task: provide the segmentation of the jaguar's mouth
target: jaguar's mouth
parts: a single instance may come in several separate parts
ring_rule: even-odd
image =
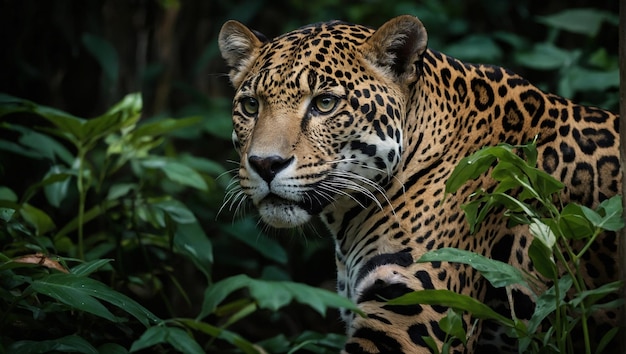
[[[320,213],[327,204],[323,204],[318,200],[311,198],[304,198],[304,201],[296,201],[280,197],[274,194],[270,194],[259,202],[257,206],[260,215],[263,221],[274,227],[285,228],[299,226],[310,221],[311,217]]]

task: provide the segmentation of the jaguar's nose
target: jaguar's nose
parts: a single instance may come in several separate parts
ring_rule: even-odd
[[[294,159],[293,156],[287,159],[280,156],[275,155],[264,157],[253,155],[248,158],[249,165],[269,184],[275,177],[279,172],[283,170],[291,164]]]

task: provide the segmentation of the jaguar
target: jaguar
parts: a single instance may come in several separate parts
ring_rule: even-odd
[[[622,191],[619,159],[618,116],[600,108],[578,105],[565,98],[542,91],[513,72],[497,66],[466,63],[427,47],[428,34],[418,17],[404,15],[391,19],[376,29],[337,20],[308,25],[271,39],[233,19],[224,23],[218,37],[220,51],[229,69],[229,79],[235,90],[232,113],[234,144],[239,153],[238,188],[229,196],[238,203],[251,202],[265,224],[277,228],[295,228],[319,217],[333,236],[337,271],[337,291],[356,302],[364,317],[342,309],[347,335],[344,353],[427,353],[431,351],[423,337],[431,337],[440,347],[446,337],[438,323],[448,310],[443,306],[419,305],[403,306],[387,304],[386,300],[420,289],[446,289],[487,302],[504,303],[510,314],[526,321],[534,309],[533,297],[518,288],[508,295],[494,289],[471,267],[447,262],[415,263],[426,251],[453,246],[506,262],[532,275],[536,271],[526,255],[532,237],[524,226],[508,227],[501,211],[488,216],[477,234],[471,234],[461,207],[475,190],[493,188],[494,182],[485,175],[443,199],[445,183],[458,161],[481,148],[499,143],[522,144],[536,139],[539,167],[565,183],[562,199],[592,206]],[[607,233],[594,244],[592,257],[587,258],[582,270],[589,286],[598,286],[616,278],[616,235]],[[493,346],[514,351],[515,343],[490,325],[473,322],[468,315],[464,316],[465,326],[473,329],[466,348],[456,346],[455,351],[480,352]],[[608,314],[597,321],[612,321],[616,314]]]

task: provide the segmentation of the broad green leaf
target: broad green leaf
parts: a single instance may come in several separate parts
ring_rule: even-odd
[[[168,118],[146,123],[139,126],[131,133],[134,139],[147,136],[153,137],[167,134],[175,130],[196,125],[201,121],[201,117],[187,117],[178,119],[172,118]]]
[[[110,186],[106,198],[108,200],[115,200],[121,198],[129,193],[134,190],[140,189],[137,183],[118,183]]]
[[[169,159],[163,158],[152,157],[141,162],[142,166],[149,168],[160,169],[172,181],[178,183],[204,191],[208,190],[208,187],[204,179],[197,171],[186,165]]]
[[[177,225],[173,241],[174,245],[174,250],[179,253],[186,255],[194,264],[207,278],[210,282],[212,272],[211,272],[213,261],[213,247],[211,241],[206,234],[198,222],[182,224]]]
[[[257,303],[260,308],[268,309],[274,311],[294,301],[307,305],[322,315],[324,315],[328,307],[339,308],[346,308],[361,313],[352,301],[333,292],[299,283],[280,281],[271,281],[252,279],[245,275],[241,274],[228,278],[224,279],[208,287],[205,293],[202,309],[197,319],[205,317],[214,312],[219,304],[231,293],[242,288],[248,288],[251,296]]]
[[[127,354],[128,350],[122,346],[118,344],[114,343],[106,343],[102,345],[101,345],[97,348],[99,354]]]
[[[568,9],[552,15],[538,17],[538,22],[559,29],[575,33],[586,35],[592,38],[595,38],[603,22],[608,22],[617,25],[618,23],[618,18],[617,14],[592,8],[577,8],[575,9]]]
[[[583,301],[587,308],[596,303],[603,298],[610,294],[618,294],[618,293],[622,286],[622,282],[613,282],[604,284],[598,288],[577,292],[572,300],[570,300],[570,304],[577,308]]]
[[[585,216],[580,205],[573,203],[569,203],[562,210],[558,219],[558,227],[563,236],[568,239],[577,239],[577,240],[589,238],[594,234],[595,230],[593,226]]]
[[[26,221],[34,227],[36,232],[36,235],[40,236],[56,228],[55,224],[50,217],[43,211],[27,203],[23,203],[19,209],[19,213],[24,219]]]
[[[114,132],[122,131],[123,129],[133,127],[140,118],[142,106],[142,99],[140,94],[136,93],[132,93],[127,95],[119,102],[102,115],[88,120],[84,124],[83,130],[84,134],[83,139],[84,142],[94,142]]]
[[[449,55],[465,61],[474,62],[494,62],[499,60],[502,56],[502,52],[500,48],[491,37],[484,35],[469,35],[463,37],[459,40],[447,46],[445,53]]]
[[[4,146],[0,145],[0,148],[5,148],[10,151],[16,153],[29,157],[39,159],[44,158],[54,162],[59,162],[59,160],[67,165],[71,165],[75,157],[60,143],[54,139],[44,134],[39,133],[28,127],[21,126],[16,124],[12,125],[6,124],[7,128],[15,131],[20,132],[19,145]],[[11,143],[7,141],[6,143]]]
[[[132,299],[123,294],[112,289],[100,282],[90,278],[73,274],[58,273],[49,275],[41,279],[35,280],[30,287],[33,291],[49,296],[69,306],[69,307],[88,312],[114,322],[118,322],[120,319],[112,315],[110,311],[99,302],[98,299],[105,301],[125,311],[135,317],[146,327],[152,324],[160,322],[158,318],[149,311]]]
[[[597,227],[605,230],[616,231],[624,227],[624,220],[622,216],[623,209],[622,208],[622,199],[621,195],[616,195],[604,201],[598,206],[597,210],[601,215],[601,220],[594,224],[594,220],[589,220]],[[582,207],[584,215],[588,217],[589,208]]]
[[[81,337],[74,335],[48,340],[39,341],[25,340],[12,343],[7,349],[7,353],[33,354],[53,352],[60,353],[75,353],[98,354],[100,353],[91,344]]]
[[[473,154],[462,159],[457,165],[446,182],[445,193],[454,193],[463,185],[468,181],[475,179],[487,171],[496,159],[496,157],[491,154],[489,148],[484,148]]]
[[[543,242],[535,238],[531,243],[528,251],[528,255],[532,261],[535,268],[538,272],[549,279],[555,279],[558,277],[555,263],[553,258],[552,249],[547,247]]]
[[[529,231],[532,236],[537,239],[545,245],[548,249],[552,249],[556,242],[556,237],[549,226],[538,219],[534,218],[529,226]]]
[[[446,316],[442,318],[439,322],[440,327],[443,331],[451,336],[460,340],[466,345],[467,339],[462,314],[460,314],[453,309],[449,309]]]
[[[42,181],[45,195],[49,203],[54,207],[58,208],[67,195],[69,188],[71,175],[66,173],[64,167],[57,165],[53,165],[48,172]]]
[[[236,333],[217,327],[205,322],[201,322],[193,319],[177,319],[176,321],[181,323],[190,328],[204,333],[212,337],[224,340],[232,344],[241,350],[246,354],[260,354],[261,352],[256,346]]]
[[[524,66],[539,70],[554,70],[569,66],[576,61],[581,54],[580,50],[568,51],[557,47],[550,43],[543,42],[535,44],[531,50],[527,52],[518,54],[515,61]]]
[[[163,325],[149,327],[141,337],[134,342],[130,348],[130,352],[135,352],[152,347],[158,344],[165,343],[169,344],[180,352],[187,354],[204,354],[205,352],[200,346],[187,332],[180,328],[176,327],[171,327]]]
[[[449,290],[434,290],[430,289],[412,292],[391,300],[386,303],[390,305],[411,305],[415,304],[440,305],[452,308],[461,311],[466,311],[472,314],[474,318],[483,319],[489,319],[494,320],[507,327],[514,327],[514,321],[499,314],[486,305],[475,299],[469,296],[453,292]]]
[[[535,309],[527,325],[527,331],[529,335],[534,334],[539,328],[544,319],[553,314],[556,310],[557,305],[562,305],[566,294],[573,284],[573,280],[570,275],[565,275],[558,280],[558,298],[555,286],[553,286],[537,297],[535,303]],[[530,345],[532,337],[528,336],[522,336],[520,339],[520,353],[526,352],[527,347]]]
[[[479,254],[464,250],[453,248],[443,248],[430,251],[424,254],[417,262],[422,263],[426,262],[441,261],[459,263],[469,265],[480,272],[494,287],[498,288],[516,284],[520,284],[528,288],[529,287],[521,271],[506,263],[488,258]]]
[[[77,276],[88,276],[99,269],[113,261],[113,259],[98,259],[91,261],[82,263],[72,268],[71,269],[71,273]]]
[[[267,258],[281,264],[286,264],[288,257],[287,253],[283,247],[275,240],[270,238],[262,233],[257,227],[255,221],[251,218],[245,218],[230,224],[220,225],[221,230],[253,248]]]
[[[181,202],[177,200],[169,198],[164,199],[160,199],[155,201],[151,201],[150,204],[153,207],[161,210],[167,213],[176,223],[181,224],[187,224],[196,222],[196,218],[192,212]]]
[[[33,102],[23,99],[4,94],[0,94],[0,117],[9,113],[24,112],[30,112],[41,116],[55,125],[59,129],[46,129],[46,131],[52,132],[57,135],[67,139],[76,145],[83,136],[82,126],[86,120],[72,115],[57,109],[37,104]]]

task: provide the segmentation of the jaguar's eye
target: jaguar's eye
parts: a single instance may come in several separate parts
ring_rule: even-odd
[[[325,94],[315,97],[313,100],[313,108],[318,112],[324,114],[331,112],[336,106],[339,99],[333,95]]]
[[[248,116],[253,116],[257,114],[259,109],[259,105],[258,101],[254,98],[250,97],[245,97],[241,102],[241,106],[245,114],[250,115]]]

